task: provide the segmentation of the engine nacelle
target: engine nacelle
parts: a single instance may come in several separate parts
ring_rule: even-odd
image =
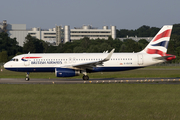
[[[58,77],[71,77],[80,75],[80,71],[78,71],[73,69],[65,68],[55,68],[55,76]]]

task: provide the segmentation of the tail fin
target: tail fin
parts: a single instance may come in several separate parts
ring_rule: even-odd
[[[167,52],[168,45],[170,38],[171,33],[173,26],[171,25],[166,25],[161,28],[161,29],[151,41],[146,47],[145,49],[141,51],[141,52],[145,53],[144,52],[148,54],[158,54],[162,56],[166,56],[166,52]]]

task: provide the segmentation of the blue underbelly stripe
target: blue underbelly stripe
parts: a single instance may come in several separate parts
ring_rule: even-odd
[[[38,68],[6,68],[7,70],[21,72],[55,72],[55,68],[53,67],[40,67]],[[92,70],[87,70],[87,72],[99,72],[103,71],[106,72],[121,71],[129,70],[141,68],[143,67],[97,67]]]

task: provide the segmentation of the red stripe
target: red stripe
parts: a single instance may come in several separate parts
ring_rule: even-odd
[[[166,55],[167,54],[159,50],[155,49],[150,49],[148,48],[146,52],[149,54],[158,54],[162,56]]]
[[[156,36],[154,40],[152,41],[154,42],[161,38],[166,37],[170,37],[171,31],[171,29],[169,29],[160,34]]]
[[[21,59],[32,59],[41,58],[43,57],[24,57]]]
[[[155,49],[147,49],[147,53],[150,54],[158,54],[162,56],[168,56],[172,54],[167,54],[159,50]],[[175,59],[177,57],[174,55],[171,57],[166,58],[167,61]]]

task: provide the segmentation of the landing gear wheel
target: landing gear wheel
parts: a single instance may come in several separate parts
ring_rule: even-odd
[[[30,80],[29,76],[29,72],[27,72],[26,76],[25,81],[29,81]]]
[[[28,81],[29,81],[29,77],[26,77],[25,80]]]
[[[84,75],[83,78],[83,80],[89,80],[89,76],[88,75]]]

